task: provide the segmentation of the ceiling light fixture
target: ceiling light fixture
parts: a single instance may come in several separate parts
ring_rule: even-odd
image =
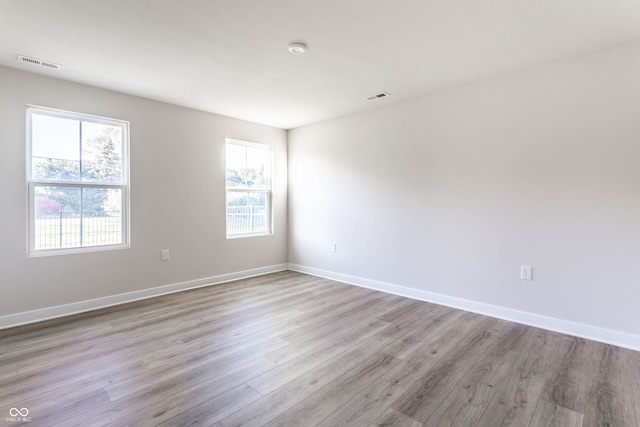
[[[305,44],[300,42],[296,42],[294,43],[290,43],[288,47],[289,52],[290,52],[294,54],[301,54],[305,53],[307,48]]]

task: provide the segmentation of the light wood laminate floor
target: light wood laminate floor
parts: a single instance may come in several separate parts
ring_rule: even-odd
[[[10,408],[28,408],[31,426],[264,426],[500,426],[640,426],[640,353],[633,351],[297,273],[283,272],[179,293],[46,322],[0,331],[0,425],[21,425],[9,418]]]

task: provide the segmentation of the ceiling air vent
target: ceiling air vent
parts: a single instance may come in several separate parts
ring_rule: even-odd
[[[58,64],[51,62],[42,60],[21,55],[16,55],[19,61],[47,68],[56,70],[60,70],[64,67],[60,64]]]
[[[365,97],[364,99],[368,101],[371,101],[386,97],[390,96],[390,94],[385,92],[382,92],[375,94]]]

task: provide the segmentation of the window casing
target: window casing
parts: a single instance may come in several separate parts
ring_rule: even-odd
[[[272,147],[268,145],[230,139],[226,139],[225,149],[226,183],[226,232],[227,238],[234,238],[273,234],[272,212]]]
[[[29,209],[29,255],[48,255],[124,248],[129,247],[129,122],[46,108],[29,106],[27,110],[27,174]]]

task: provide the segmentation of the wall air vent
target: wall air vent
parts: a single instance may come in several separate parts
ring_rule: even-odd
[[[382,92],[375,94],[365,97],[364,99],[368,101],[371,101],[386,97],[390,96],[390,94],[386,92]]]
[[[22,62],[28,63],[34,65],[39,66],[50,69],[58,70],[62,70],[63,66],[60,64],[29,57],[21,55],[17,55],[17,59]]]

